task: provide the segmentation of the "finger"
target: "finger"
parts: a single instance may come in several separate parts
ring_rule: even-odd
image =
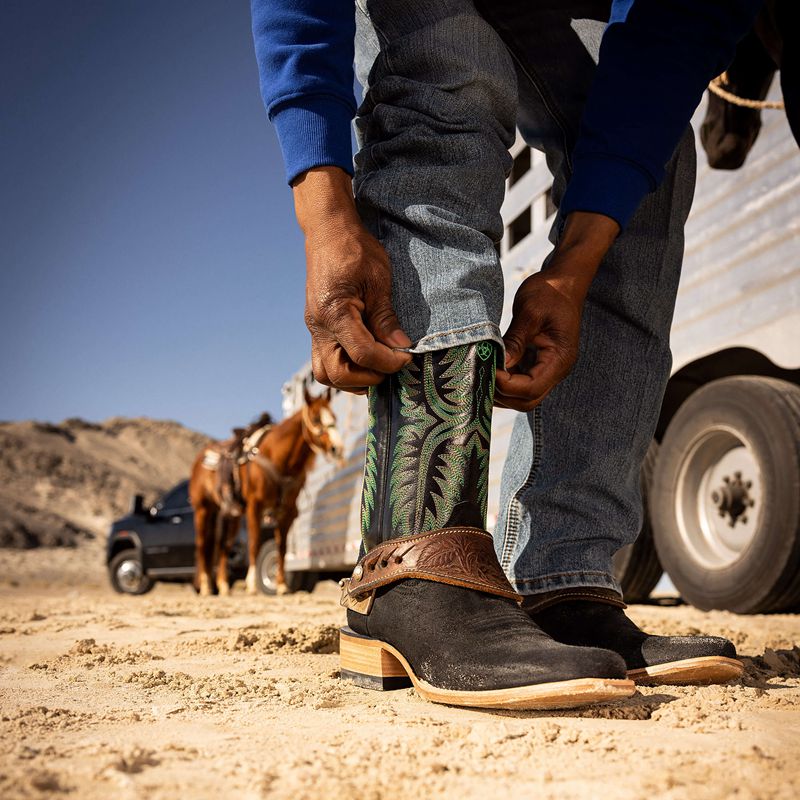
[[[360,389],[364,387],[377,385],[385,379],[385,374],[377,371],[364,368],[352,362],[340,345],[334,342],[325,342],[321,347],[321,355],[330,385],[345,390]]]
[[[501,402],[511,402],[519,411],[521,403],[532,403],[537,404],[569,373],[573,360],[565,356],[562,350],[540,340],[538,349],[536,362],[528,372],[513,373],[506,370],[498,370],[496,376],[496,391],[500,396]]]
[[[401,348],[411,347],[412,343],[410,339],[402,329],[392,306],[390,295],[383,294],[373,299],[370,299],[366,306],[366,314],[367,326],[377,340],[392,347]]]
[[[322,385],[331,386],[327,373],[324,362],[321,355],[319,346],[316,340],[312,339],[312,372],[315,380]]]
[[[506,395],[496,390],[495,397],[495,406],[502,408],[507,408],[523,412],[529,412],[537,406],[550,394],[549,390],[535,397],[525,397],[521,398],[510,395]]]
[[[377,341],[366,327],[359,311],[355,306],[348,304],[345,313],[340,315],[334,323],[329,325],[330,330],[355,365],[385,374],[395,373],[411,361],[411,354],[393,350],[389,346]]]
[[[532,399],[537,396],[540,392],[535,388],[532,376],[527,373],[518,373],[503,371],[496,372],[496,391],[504,396],[525,399]]]
[[[496,393],[494,397],[494,407],[499,408],[513,408],[503,400],[502,395]]]
[[[540,327],[535,320],[531,319],[523,321],[519,315],[514,315],[508,329],[503,337],[506,352],[505,365],[506,369],[510,369],[517,365],[522,358],[528,345],[535,335],[539,333]]]
[[[527,372],[532,382],[531,391],[540,395],[549,391],[568,375],[575,361],[575,356],[562,346],[554,345],[550,342],[541,341],[537,349],[536,362]]]

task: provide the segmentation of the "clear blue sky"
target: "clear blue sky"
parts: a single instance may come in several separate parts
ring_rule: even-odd
[[[33,418],[57,421],[73,415],[98,420],[114,415],[142,415],[174,419],[216,436],[266,410],[280,414],[280,384],[307,359],[310,340],[302,322],[304,269],[302,240],[294,220],[277,142],[261,103],[251,37],[248,4],[245,0],[2,0],[0,12],[0,420]]]

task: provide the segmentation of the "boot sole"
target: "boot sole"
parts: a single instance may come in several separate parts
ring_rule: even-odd
[[[704,684],[725,683],[740,677],[744,670],[744,665],[738,660],[725,657],[711,656],[686,659],[628,671],[627,677],[641,684],[656,685],[668,684],[675,685]]]
[[[347,627],[340,630],[340,677],[361,687],[378,690],[389,690],[413,687],[420,696],[428,701],[456,706],[498,709],[543,709],[566,708],[613,701],[629,697],[636,691],[634,681],[626,679],[585,678],[502,689],[477,691],[458,691],[438,688],[417,677],[403,655],[389,644],[357,634]]]

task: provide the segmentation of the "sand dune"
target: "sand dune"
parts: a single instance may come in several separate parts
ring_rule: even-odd
[[[0,423],[0,547],[73,546],[105,532],[111,520],[128,508],[132,493],[141,492],[152,498],[187,476],[194,456],[209,439],[175,422],[138,418],[115,417],[98,424],[75,418],[56,424],[29,421]]]

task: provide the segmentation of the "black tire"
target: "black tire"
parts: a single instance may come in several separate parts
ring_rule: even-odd
[[[256,563],[257,586],[261,592],[267,595],[274,595],[278,592],[275,578],[277,566],[277,546],[274,539],[268,539],[262,545],[259,551]],[[319,579],[317,573],[305,572],[286,572],[286,582],[290,592],[306,591],[311,592]]]
[[[725,609],[739,613],[760,613],[795,608],[800,602],[800,387],[776,379],[752,376],[739,376],[712,381],[691,395],[674,415],[662,442],[651,493],[651,512],[655,542],[661,562],[684,599],[701,609]]]
[[[318,581],[318,573],[309,571],[295,571],[286,573],[286,581],[289,588],[290,592],[312,592]]]
[[[635,542],[622,548],[614,557],[614,573],[622,588],[625,600],[629,603],[643,602],[648,598],[658,582],[663,572],[655,547],[650,516],[650,489],[659,447],[654,439],[648,450],[641,468],[640,481],[644,516],[641,530]]]
[[[140,557],[136,550],[128,548],[118,553],[109,562],[109,575],[112,586],[117,593],[136,595],[142,595],[150,591],[154,585],[154,580],[144,573]]]

